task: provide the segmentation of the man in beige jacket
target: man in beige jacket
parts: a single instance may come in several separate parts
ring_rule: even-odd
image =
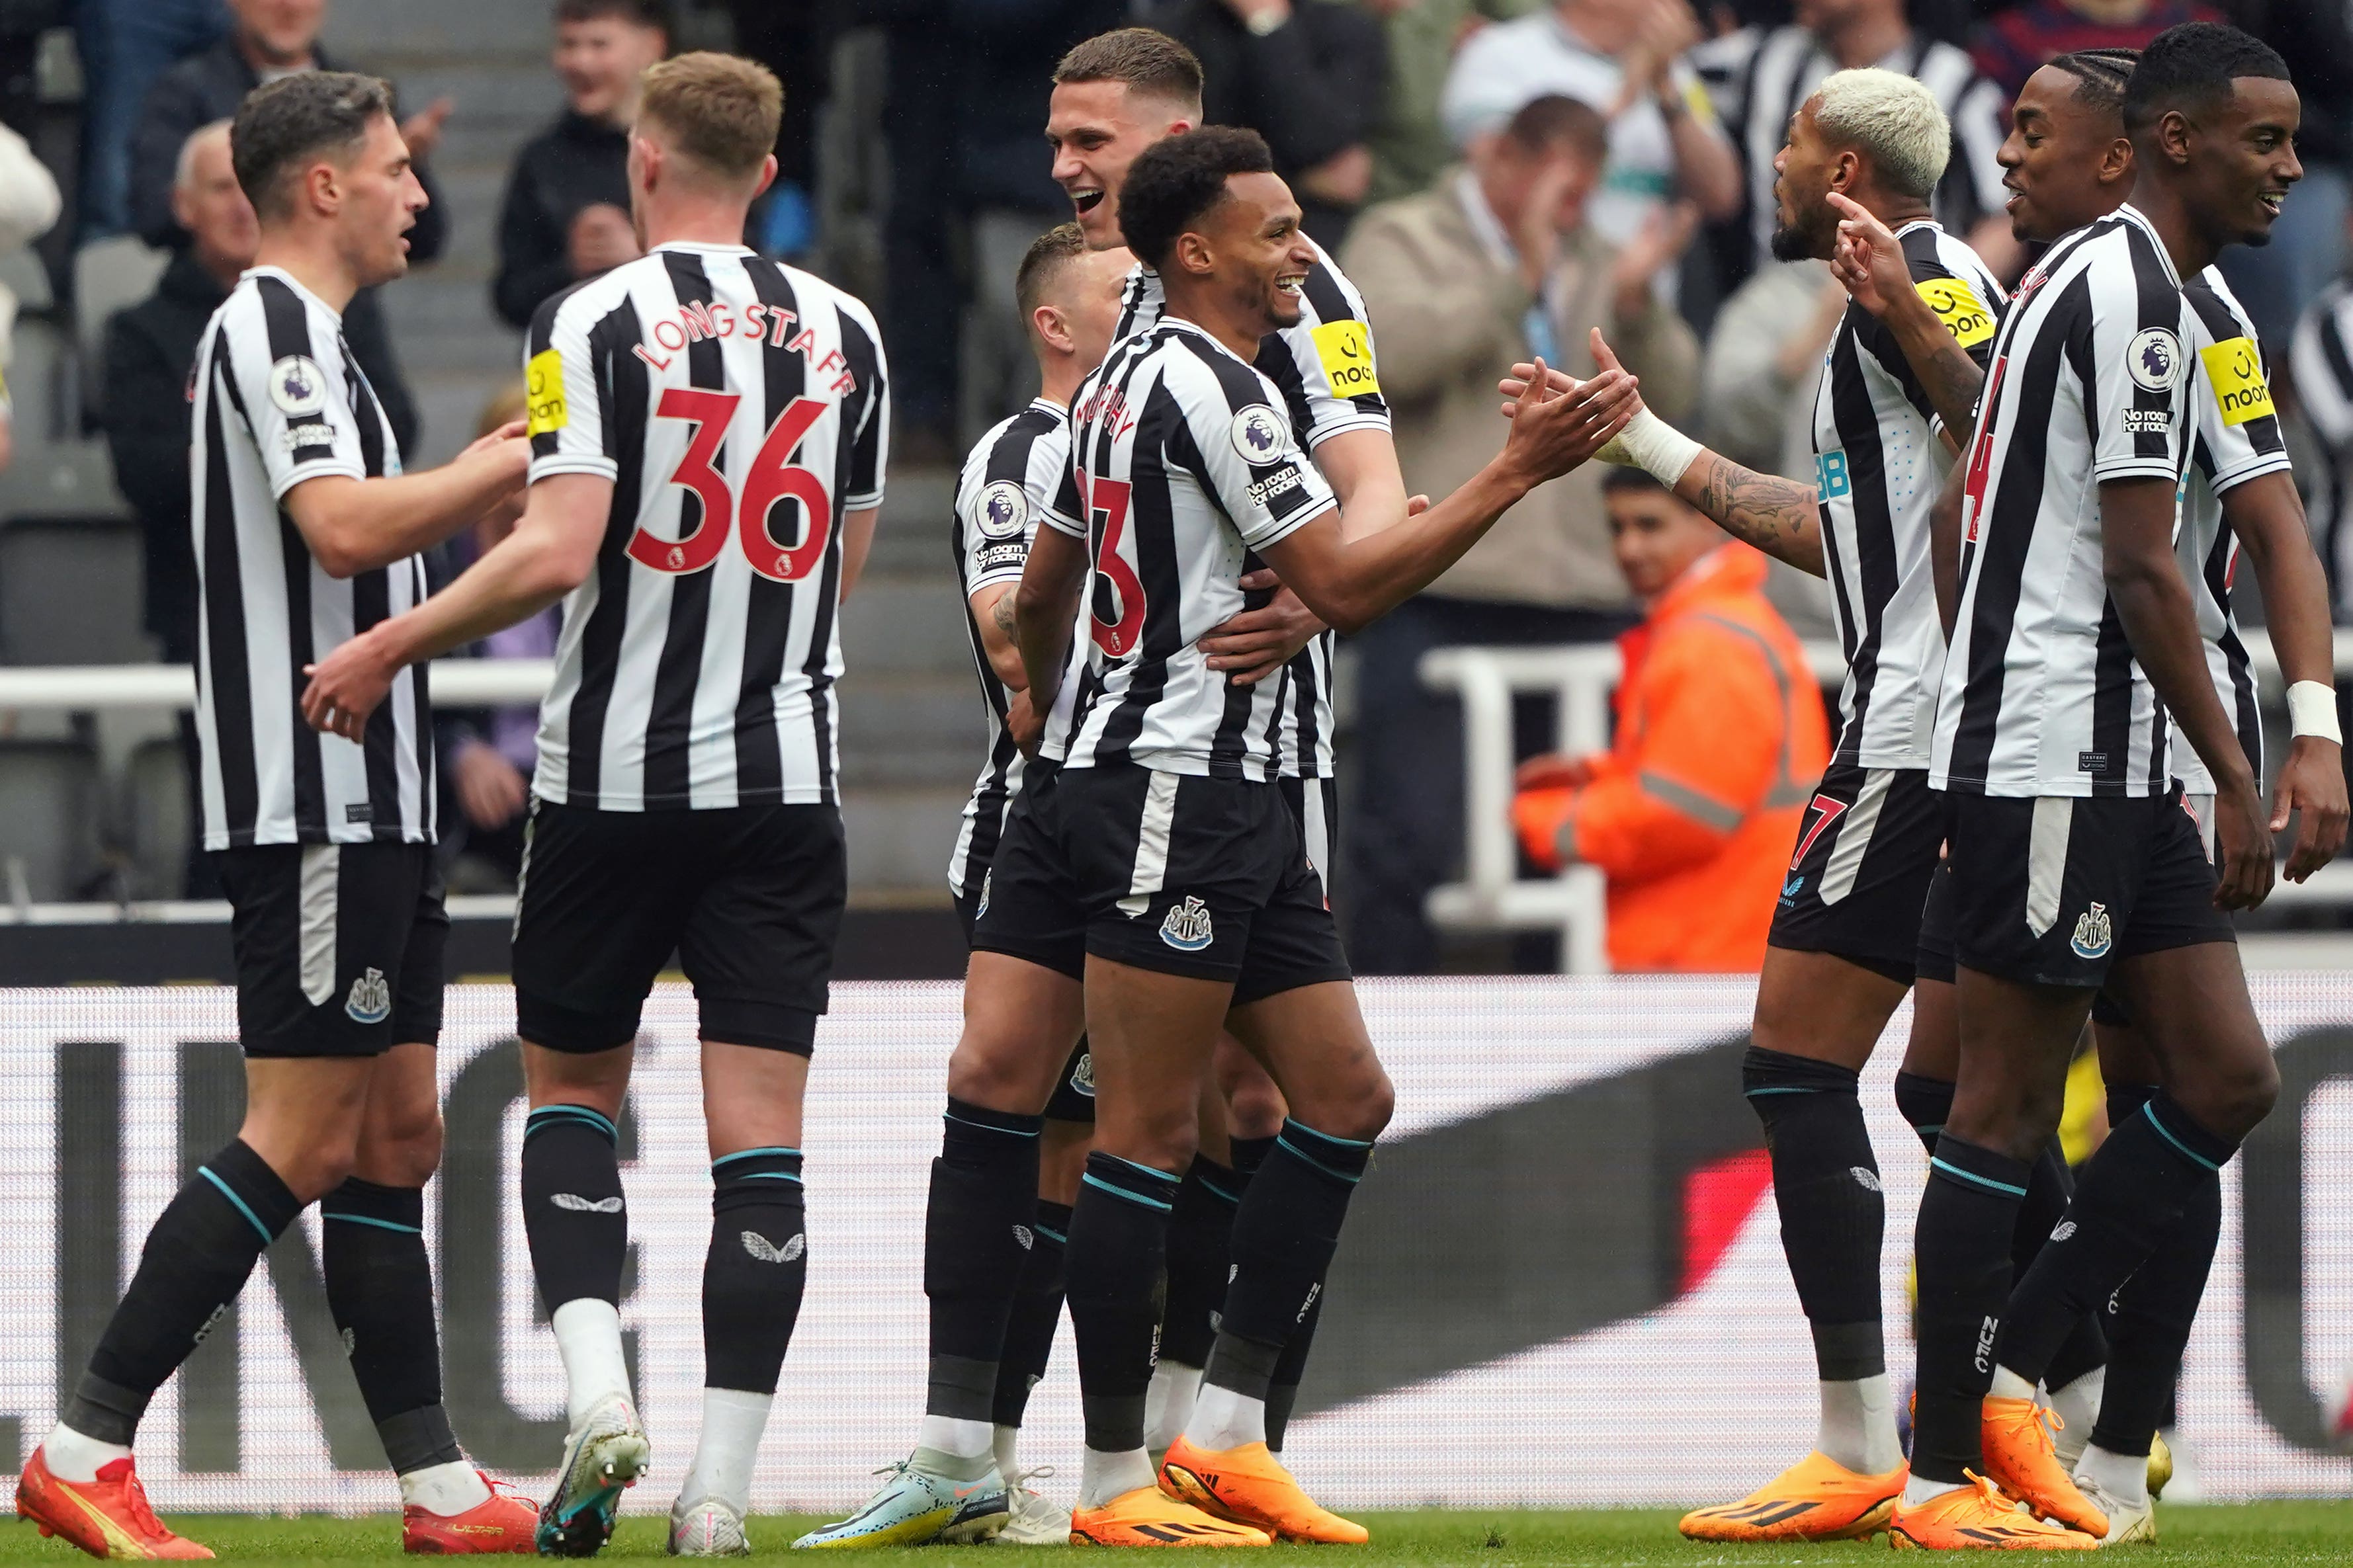
[[[1651,284],[1688,244],[1694,219],[1688,209],[1669,209],[1625,249],[1613,249],[1588,227],[1584,211],[1608,157],[1607,124],[1592,108],[1553,95],[1525,106],[1471,166],[1448,171],[1429,192],[1373,208],[1360,217],[1341,260],[1363,293],[1381,342],[1380,386],[1393,411],[1398,456],[1411,490],[1445,494],[1476,470],[1493,448],[1498,380],[1535,353],[1579,378],[1594,374],[1587,328],[1599,325],[1642,382],[1647,405],[1689,411],[1696,393],[1699,344]],[[1458,707],[1420,685],[1417,665],[1428,648],[1462,643],[1551,644],[1609,639],[1636,619],[1612,557],[1597,470],[1580,469],[1530,494],[1431,588],[1354,639],[1358,657],[1356,773],[1342,844],[1349,856],[1350,959],[1364,973],[1421,973],[1437,967],[1437,942],[1421,910],[1427,890],[1458,874],[1461,852],[1461,759]],[[1541,750],[1548,736],[1527,734],[1526,749]]]

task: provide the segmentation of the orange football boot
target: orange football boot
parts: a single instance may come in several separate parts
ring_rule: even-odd
[[[2032,1398],[1988,1397],[1984,1402],[1980,1437],[1989,1477],[2002,1489],[2037,1513],[2098,1539],[2105,1537],[2109,1524],[2103,1511],[2085,1499],[2056,1456],[2052,1434],[2064,1425],[2055,1411],[2038,1405]]]
[[[1970,1483],[1914,1508],[1905,1507],[1899,1498],[1888,1525],[1890,1545],[1897,1549],[2088,1551],[2099,1547],[2096,1537],[2033,1518],[1984,1477],[1966,1471]]]
[[[1262,1441],[1220,1451],[1204,1450],[1180,1435],[1166,1453],[1159,1476],[1163,1491],[1219,1518],[1257,1528],[1280,1540],[1324,1543],[1363,1544],[1370,1540],[1367,1530],[1314,1503]]]
[[[21,1474],[16,1499],[18,1517],[36,1522],[44,1537],[56,1535],[96,1557],[122,1560],[211,1559],[215,1554],[202,1545],[173,1533],[160,1522],[151,1509],[130,1457],[102,1466],[92,1483],[69,1482],[55,1476],[47,1466],[43,1453],[37,1447]]]
[[[402,1549],[410,1554],[536,1553],[537,1506],[485,1473],[481,1477],[492,1495],[471,1509],[456,1515],[438,1515],[417,1504],[404,1508]]]
[[[1724,1542],[1864,1540],[1883,1532],[1908,1476],[1904,1464],[1883,1475],[1867,1475],[1851,1470],[1817,1450],[1740,1501],[1691,1511],[1680,1522],[1679,1531],[1686,1539]]]
[[[1129,1547],[1263,1547],[1271,1544],[1271,1536],[1260,1530],[1219,1520],[1187,1503],[1166,1496],[1155,1486],[1131,1490],[1095,1509],[1077,1508],[1071,1516],[1071,1543]]]

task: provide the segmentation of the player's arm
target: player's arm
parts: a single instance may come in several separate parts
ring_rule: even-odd
[[[969,605],[987,663],[998,680],[1013,692],[1027,689],[1028,679],[1017,634],[1018,621],[1017,598],[1018,581],[987,585],[970,596]]]
[[[2254,908],[2268,894],[2274,877],[2270,833],[2253,769],[2212,683],[2189,589],[2175,559],[2173,544],[2177,482],[2170,478],[2132,476],[2103,480],[2099,486],[2105,585],[2132,649],[2163,702],[2216,781],[2220,886],[2217,902],[2225,909]]]
[[[611,508],[614,481],[599,475],[559,472],[533,484],[523,515],[513,531],[438,595],[345,642],[309,669],[312,678],[301,699],[304,717],[316,728],[358,740],[367,719],[401,669],[520,623],[556,602],[580,584],[594,568]]]
[[[1597,454],[1603,461],[1644,468],[1687,503],[1703,511],[1733,536],[1817,578],[1826,574],[1817,490],[1806,485],[1747,468],[1691,439],[1639,405],[1622,435]],[[1598,329],[1592,329],[1591,342],[1597,363],[1606,370],[1619,369],[1617,359]],[[1515,364],[1513,376],[1499,384],[1506,397],[1517,399],[1531,366]],[[1556,371],[1549,376],[1556,390],[1572,384]]]
[[[2348,813],[2341,738],[2337,725],[2331,615],[2326,577],[2312,544],[2302,502],[2290,470],[2278,469],[2234,485],[2221,496],[2225,521],[2254,564],[2268,628],[2288,690],[2295,734],[2274,784],[2271,827],[2276,833],[2287,827],[2292,811],[2301,813],[2298,835],[2283,874],[2299,883],[2342,851],[2346,838]],[[2308,716],[2297,710],[2307,704],[2316,710]]]
[[[841,520],[842,568],[838,597],[846,603],[860,580],[870,554],[879,514],[879,507],[869,507],[843,512]]]
[[[1637,403],[1633,380],[1621,371],[1609,370],[1569,393],[1554,391],[1545,374],[1537,374],[1517,398],[1505,446],[1478,474],[1409,524],[1352,537],[1343,529],[1341,509],[1328,504],[1290,531],[1258,548],[1282,578],[1328,625],[1352,634],[1426,586],[1461,558],[1504,512],[1534,488],[1587,461],[1622,427]],[[1223,498],[1230,515],[1240,515],[1235,484]]]
[[[1898,239],[1877,217],[1844,195],[1832,192],[1828,199],[1842,216],[1831,268],[1852,299],[1887,329],[1941,423],[1947,446],[1957,453],[1971,435],[1986,372],[1960,338],[1967,336],[1973,344],[1989,344],[1992,333],[1991,301],[1982,301],[1984,320],[1957,325],[1940,316],[1922,292]]]
[[[1931,578],[1940,621],[1948,645],[1957,624],[1960,590],[1960,557],[1962,540],[1962,517],[1966,489],[1964,474],[1957,469],[1950,475],[1930,509],[1929,526]]]
[[[449,464],[420,473],[364,479],[331,473],[301,480],[286,492],[281,503],[323,572],[339,580],[382,567],[436,546],[471,525],[522,486],[529,461],[529,449],[519,423],[476,441]]]
[[[1038,733],[1057,696],[1078,616],[1088,567],[1087,541],[1049,516],[1036,532],[1020,581],[1014,592],[1014,632],[1035,729],[1015,736],[1025,752],[1034,751]]]

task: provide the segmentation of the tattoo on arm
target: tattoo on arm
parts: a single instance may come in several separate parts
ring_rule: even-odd
[[[1940,330],[1941,342],[1924,364],[1915,365],[1924,389],[1958,449],[1966,447],[1972,437],[1976,406],[1984,384],[1985,373],[1957,342]]]
[[[992,605],[991,617],[996,627],[1008,638],[1018,642],[1016,625],[1016,595],[1009,591],[1000,595]]]
[[[1711,451],[1704,453],[1676,491],[1736,537],[1817,576],[1823,574],[1818,503],[1814,489],[1782,478],[1757,473]]]

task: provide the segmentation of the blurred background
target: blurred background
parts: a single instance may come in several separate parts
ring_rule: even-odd
[[[636,71],[670,49],[729,47],[768,62],[787,88],[779,185],[754,212],[748,244],[841,283],[874,305],[885,329],[899,426],[875,560],[845,615],[844,784],[854,889],[846,975],[955,975],[962,960],[942,873],[984,736],[946,542],[955,468],[967,445],[1030,393],[1009,278],[1028,240],[1068,214],[1041,138],[1052,62],[1076,39],[1135,20],[1174,32],[1206,63],[1208,118],[1262,130],[1321,241],[1366,293],[1409,488],[1442,492],[1493,448],[1488,386],[1531,347],[1581,373],[1586,327],[1603,327],[1663,412],[1747,465],[1810,478],[1813,377],[1843,300],[1820,264],[1770,261],[1772,159],[1788,115],[1830,69],[1883,63],[1928,81],[1955,121],[1938,216],[2013,279],[2028,259],[2009,238],[1996,159],[2011,93],[2042,58],[2220,14],[2274,43],[2298,71],[2306,172],[2269,249],[2235,255],[2232,277],[2262,327],[2318,542],[2344,602],[2353,552],[2353,306],[2345,289],[2353,74],[2348,0],[0,0],[0,982],[215,976],[227,955],[206,866],[188,846],[186,689],[195,598],[186,534],[187,367],[197,334],[254,245],[219,122],[259,80],[323,65],[389,77],[435,202],[414,237],[411,276],[353,303],[346,328],[417,468],[447,459],[516,396],[522,326],[546,295],[635,255],[621,172]],[[1646,613],[1609,542],[1611,508],[1644,505],[1583,474],[1541,491],[1430,592],[1345,647],[1341,692],[1344,823],[1335,895],[1359,968],[1376,973],[1607,966],[1601,872],[1546,873],[1514,850],[1508,815],[1511,764],[1535,752],[1606,748],[1620,638]],[[495,638],[471,708],[443,710],[443,805],[463,972],[496,972],[532,755],[528,668],[553,646],[544,622]],[[2353,885],[2326,879],[2251,921],[2296,966],[2344,963]],[[1819,585],[1776,569],[1760,585],[1832,690],[1841,673]],[[483,542],[460,539],[442,566],[456,571]]]

